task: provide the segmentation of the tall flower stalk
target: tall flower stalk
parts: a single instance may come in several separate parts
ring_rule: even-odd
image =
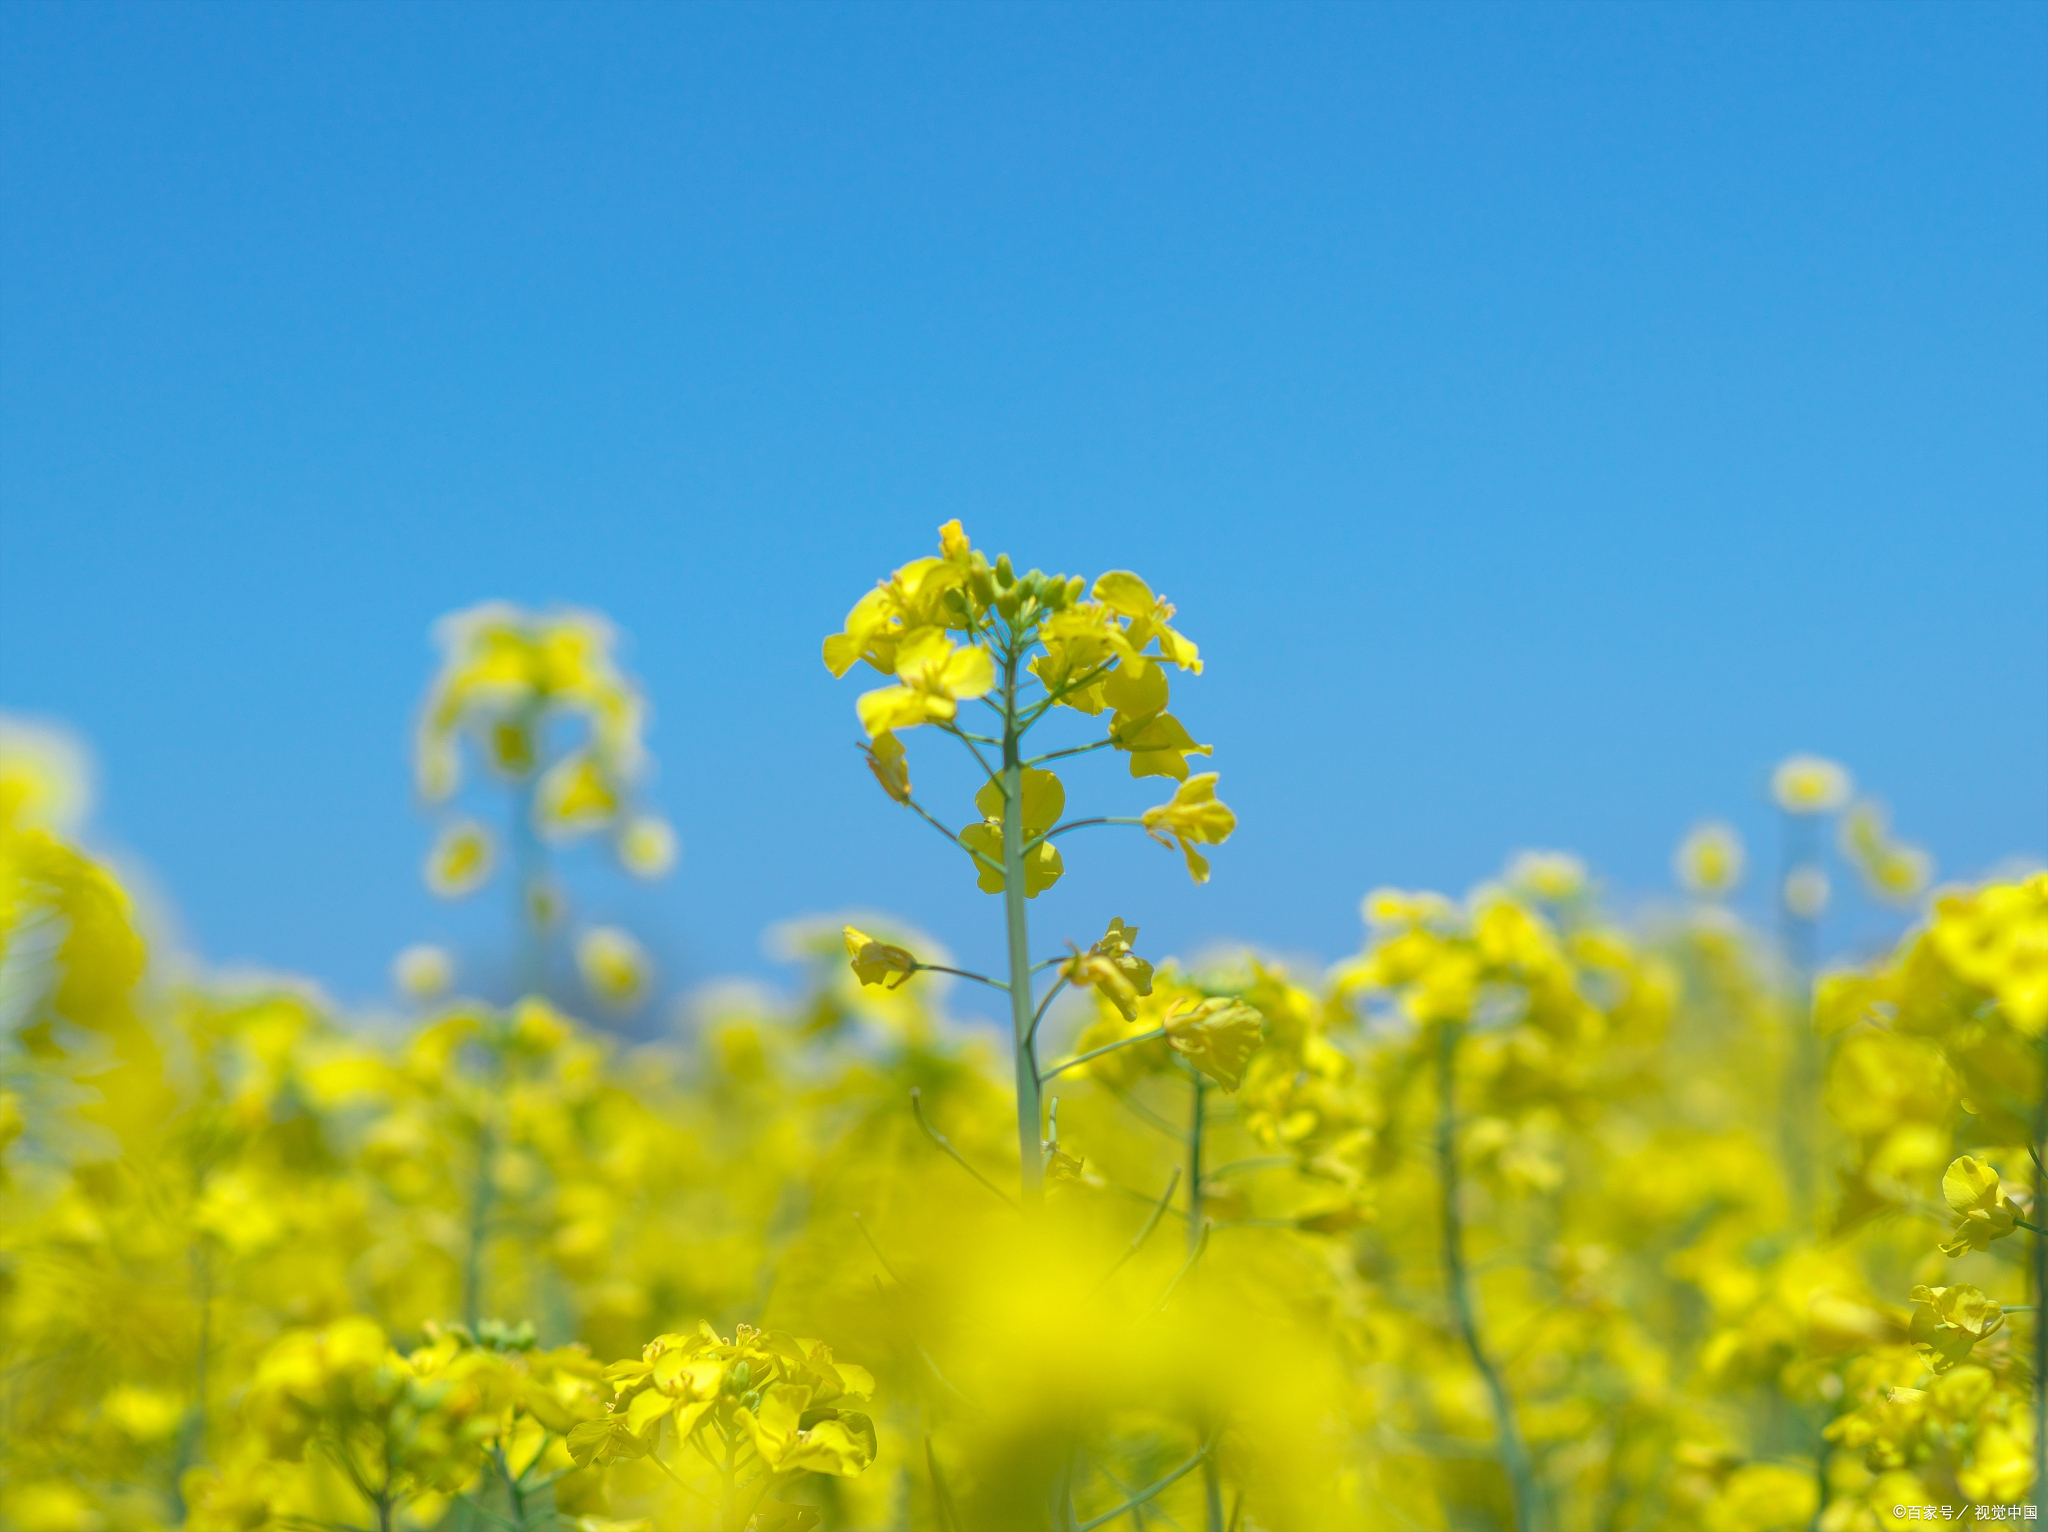
[[[1116,570],[1094,580],[1014,570],[1006,554],[991,561],[971,544],[957,520],[941,528],[939,556],[908,563],[855,603],[843,631],[825,639],[824,663],[840,677],[861,661],[895,681],[858,699],[869,765],[889,797],[914,811],[969,858],[982,891],[1003,896],[1007,974],[1003,980],[935,965],[848,928],[848,954],[865,982],[899,984],[921,969],[955,972],[1006,993],[1011,1021],[1021,1197],[1028,1208],[1042,1200],[1049,1152],[1042,1101],[1046,1081],[1081,1060],[1046,1071],[1039,1065],[1038,1032],[1051,1002],[1063,989],[1094,984],[1129,987],[1130,943],[1120,920],[1090,951],[1033,962],[1027,904],[1064,875],[1058,839],[1088,826],[1130,826],[1182,851],[1194,882],[1206,882],[1209,865],[1197,846],[1221,843],[1235,830],[1235,815],[1215,797],[1216,773],[1190,774],[1189,757],[1210,754],[1169,711],[1169,668],[1199,675],[1197,647],[1170,625],[1175,610],[1134,573]],[[1172,799],[1137,816],[1065,817],[1066,789],[1048,763],[1104,749],[1124,752],[1132,777],[1166,777],[1179,784]],[[974,798],[981,819],[955,831],[914,796],[901,734],[924,725],[953,737],[970,753],[984,779]],[[1109,722],[1097,738],[1028,756],[1026,739],[1057,708]],[[984,733],[963,722],[961,705],[978,701],[993,715]],[[1163,1035],[1156,1031],[1116,1041],[1118,1048]]]

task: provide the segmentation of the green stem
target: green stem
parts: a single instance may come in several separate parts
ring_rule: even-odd
[[[1535,1524],[1536,1489],[1532,1465],[1514,1415],[1511,1397],[1499,1372],[1482,1344],[1465,1254],[1456,1149],[1455,1062],[1461,1027],[1455,1022],[1440,1023],[1438,1058],[1438,1116],[1436,1144],[1439,1171],[1444,1262],[1449,1293],[1462,1341],[1490,1397],[1499,1437],[1499,1457],[1510,1484],[1514,1532],[1530,1532]]]
[[[919,1126],[941,1150],[961,1166],[978,1182],[1014,1210],[1017,1206],[1005,1193],[971,1164],[950,1141],[933,1126],[923,1113],[921,1102],[921,1088],[913,1087],[910,1093],[914,1114]]]
[[[1013,643],[1005,651],[1003,686],[1004,731],[1001,782],[1004,799],[1003,824],[1004,893],[1015,1064],[1017,1126],[1022,1200],[1027,1209],[1043,1202],[1043,1151],[1040,1134],[1039,1075],[1036,1059],[1026,906],[1021,739],[1017,710],[1018,647]]]
[[[191,1246],[189,1254],[197,1296],[198,1318],[194,1362],[194,1402],[181,1428],[172,1492],[180,1520],[187,1514],[181,1486],[185,1470],[205,1458],[209,1400],[209,1375],[213,1298],[212,1264],[209,1250],[203,1240]]]
[[[502,1443],[497,1443],[493,1449],[497,1468],[505,1483],[509,1506],[516,1524],[523,1532],[527,1525],[527,1517],[524,1491],[519,1477],[512,1474]]]
[[[546,933],[538,908],[546,876],[546,858],[534,823],[537,777],[531,772],[522,781],[514,797],[512,835],[515,854],[514,884],[518,907],[516,914],[517,949],[515,971],[519,995],[543,996],[547,979]]]
[[[1196,1071],[1193,1075],[1191,1108],[1186,1144],[1188,1183],[1188,1215],[1186,1235],[1191,1261],[1202,1248],[1209,1231],[1204,1220],[1203,1155],[1205,1126],[1206,1078]],[[1212,1451],[1205,1448],[1201,1458],[1206,1532],[1223,1532],[1223,1511],[1219,1466]],[[1202,1427],[1212,1447],[1215,1433],[1212,1421],[1203,1420]]]
[[[1177,1468],[1111,1510],[1078,1525],[1078,1532],[1089,1532],[1133,1511],[1153,1499],[1192,1470],[1209,1456],[1209,1446],[1205,1444],[1196,1454]]]
[[[1165,1027],[1160,1027],[1145,1033],[1139,1034],[1110,1043],[1064,1061],[1058,1065],[1039,1074],[1038,1079],[1041,1085],[1049,1082],[1058,1075],[1100,1056],[1126,1047],[1158,1039],[1166,1035]],[[1197,1089],[1199,1102],[1200,1084]]]
[[[999,990],[1006,990],[1009,986],[980,974],[950,966],[918,962],[914,964],[913,971],[938,972],[971,980]]]
[[[486,1121],[478,1127],[478,1159],[463,1276],[463,1321],[474,1336],[478,1324],[483,1297],[484,1259],[491,1199],[493,1148],[491,1126]]]
[[[1817,1032],[1813,1023],[1813,977],[1817,947],[1817,921],[1794,910],[1787,893],[1794,873],[1820,867],[1818,831],[1814,816],[1781,813],[1781,845],[1778,898],[1781,942],[1790,971],[1790,1045],[1781,1098],[1781,1132],[1793,1209],[1802,1237],[1812,1236],[1817,1224],[1815,1115],[1813,1105],[1819,1067]]]
[[[2048,1301],[2048,1238],[2038,1234],[2032,1243],[2031,1260],[2032,1295],[2037,1316],[2033,1336],[2034,1449],[2035,1471],[2033,1494],[2035,1506],[2048,1515],[2048,1325],[2039,1321],[2040,1310]],[[2042,1151],[2034,1150],[2033,1211],[2038,1219],[2048,1207],[2048,1170],[2044,1170]],[[2043,1096],[2035,1123],[2036,1142],[2048,1146],[2048,1048],[2041,1059]]]

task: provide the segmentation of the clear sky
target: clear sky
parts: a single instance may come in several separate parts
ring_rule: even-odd
[[[1048,940],[1131,919],[1156,953],[1233,936],[1330,959],[1356,945],[1358,896],[1376,883],[1463,888],[1526,845],[1580,850],[1628,898],[1664,889],[1672,842],[1700,816],[1765,831],[1764,774],[1793,748],[1839,755],[1956,874],[2048,847],[2048,9],[2038,5],[1197,6],[41,5],[0,6],[0,706],[70,721],[102,757],[104,841],[151,870],[207,958],[283,965],[366,998],[403,942],[485,930],[422,892],[406,742],[436,615],[489,596],[601,608],[628,633],[685,859],[659,894],[627,900],[593,883],[590,908],[638,920],[680,984],[768,968],[760,933],[777,919],[857,905],[903,911],[971,957],[994,959],[997,914],[943,844],[880,796],[853,752],[855,683],[828,677],[818,647],[860,591],[961,516],[980,544],[1065,572],[1135,567],[1175,600],[1210,669],[1176,693],[1243,823],[1204,890],[1140,839],[1077,841],[1038,922]],[[1070,774],[1070,802],[1147,802],[1112,762]]]

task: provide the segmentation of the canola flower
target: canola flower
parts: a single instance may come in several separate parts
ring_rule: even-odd
[[[89,833],[84,760],[0,730],[0,1524],[22,1532],[917,1532],[981,1529],[1870,1529],[1915,1519],[2018,1520],[2039,1509],[2046,1265],[2043,1122],[2048,1121],[2048,873],[1935,889],[1891,952],[1854,962],[1793,964],[1725,901],[1739,842],[1703,851],[1696,833],[1674,865],[1695,898],[1647,922],[1625,921],[1563,854],[1516,859],[1468,896],[1379,888],[1364,898],[1360,950],[1327,973],[1292,972],[1254,953],[1178,962],[1141,942],[1141,907],[1028,956],[1036,1200],[1014,1159],[1020,1097],[1014,1009],[998,1048],[968,1012],[1003,976],[963,975],[929,939],[879,914],[795,928],[790,992],[704,995],[688,1030],[631,1041],[575,1015],[621,976],[653,993],[638,942],[580,931],[590,990],[489,1001],[453,997],[457,954],[421,947],[403,955],[407,1016],[366,1027],[312,987],[283,977],[214,975],[156,949]],[[1007,782],[999,724],[1016,621],[1045,630],[1076,605],[1115,665],[1015,654],[1020,719],[1054,690],[1081,697],[1139,648],[1160,682],[1194,673],[1162,602],[1106,576],[1033,618],[1022,580],[948,534],[943,655],[873,604],[827,656],[878,655],[901,691],[865,713],[870,765],[890,802],[929,810],[902,739],[984,732],[975,808],[939,816],[968,876],[1001,897],[1007,936],[1061,865],[1072,768],[1017,750]],[[1229,830],[1152,678],[1047,718],[1171,782],[1153,830],[1195,869]],[[1848,793],[1787,815],[1804,836],[1787,868],[1852,866],[1870,845]],[[1810,1176],[1784,1152],[1791,1111],[1813,1125]]]
[[[415,780],[422,798],[444,816],[422,871],[428,887],[442,898],[461,899],[481,889],[509,857],[516,885],[519,983],[529,991],[546,989],[550,934],[567,919],[567,897],[552,865],[552,852],[599,834],[608,835],[619,866],[641,880],[667,876],[681,849],[675,829],[641,802],[650,764],[644,740],[648,710],[641,692],[615,662],[615,632],[600,616],[573,610],[533,612],[493,601],[446,617],[435,629],[443,660],[421,706],[414,747]],[[577,943],[577,965],[587,986],[607,1005],[631,1004],[640,987],[634,976],[645,964],[618,944],[617,933],[595,929]],[[472,759],[510,790],[510,825],[502,838],[479,818],[451,811]]]
[[[974,976],[1008,994],[1011,1012],[1020,1182],[1026,1203],[1040,1199],[1055,1139],[1046,1136],[1037,1030],[1051,1001],[1069,980],[1057,976],[1041,999],[1032,978],[1042,967],[1031,958],[1026,904],[1065,875],[1059,837],[1092,826],[1135,825],[1168,847],[1178,846],[1195,883],[1207,882],[1210,864],[1195,846],[1223,843],[1236,828],[1235,815],[1215,796],[1217,773],[1190,774],[1189,756],[1213,754],[1170,711],[1170,670],[1199,675],[1203,667],[1196,645],[1171,625],[1177,610],[1135,573],[1114,570],[1095,579],[1017,572],[1006,554],[989,561],[955,520],[940,529],[939,554],[907,563],[855,602],[842,631],[824,640],[823,662],[838,677],[862,662],[894,683],[864,692],[856,704],[871,770],[890,798],[911,809],[966,854],[982,892],[1003,895],[1009,973],[1003,981]],[[1124,753],[1131,777],[1161,776],[1179,783],[1172,799],[1137,816],[1066,817],[1066,785],[1046,764],[1108,748]],[[954,831],[914,797],[901,733],[930,725],[964,746],[984,778],[973,797],[980,819]],[[1026,739],[1056,708],[1109,722],[1094,739],[1026,757]],[[988,709],[987,733],[962,725],[960,705],[979,701]],[[862,961],[849,932],[848,948],[858,968]]]

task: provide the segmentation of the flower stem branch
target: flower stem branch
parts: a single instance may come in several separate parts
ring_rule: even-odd
[[[1532,1465],[1514,1416],[1511,1395],[1482,1342],[1466,1262],[1456,1149],[1455,1062],[1461,1028],[1453,1022],[1441,1023],[1438,1045],[1438,1118],[1436,1142],[1440,1186],[1444,1260],[1447,1284],[1461,1340],[1490,1397],[1499,1436],[1499,1458],[1510,1483],[1514,1532],[1532,1532],[1535,1515],[1535,1485]]]
[[[1040,1204],[1043,1194],[1044,1152],[1040,1129],[1039,1078],[1036,1061],[1026,903],[1023,771],[1020,747],[1025,726],[1018,717],[1017,690],[1021,646],[1013,637],[1004,650],[1002,693],[1004,714],[1003,763],[1000,784],[1004,800],[1002,824],[1003,883],[1013,1034],[1016,1113],[1022,1202],[1028,1208]]]
[[[902,1277],[884,1255],[860,1214],[856,1211],[851,1214],[857,1228],[884,1271],[901,1287],[908,1291],[915,1291],[912,1284]]]
[[[973,1166],[951,1143],[949,1139],[934,1128],[923,1114],[920,1089],[914,1086],[910,1092],[913,1112],[920,1127],[940,1149],[962,1167],[979,1183],[1014,1210],[1017,1203]]]
[[[1154,1498],[1201,1464],[1209,1455],[1213,1442],[1206,1442],[1197,1452],[1182,1464],[1154,1483],[1113,1509],[1078,1525],[1076,1532],[1090,1532],[1130,1512]]]
[[[1107,1270],[1097,1284],[1097,1291],[1139,1251],[1156,1230],[1169,1208],[1174,1193],[1178,1186],[1182,1173],[1180,1167],[1174,1167],[1164,1191],[1138,1232],[1125,1250]]]
[[[996,989],[1007,992],[1009,986],[1002,982],[974,972],[955,968],[950,966],[917,962],[912,971],[926,971],[943,973],[975,981]]]
[[[2048,1380],[2048,1328],[2037,1321],[2033,1328],[2034,1416],[2034,1505],[2038,1511],[2048,1512]],[[2029,1151],[2034,1163],[2031,1210],[2038,1218],[2048,1206],[2048,1166],[2044,1166],[2040,1145],[2048,1136],[2048,1045],[2043,1045],[2037,1055],[2043,1098],[2037,1107]],[[2048,1238],[2037,1237],[2030,1252],[2031,1297],[2036,1310],[2048,1302]]]
[[[1184,1264],[1169,1283],[1154,1307],[1154,1312],[1163,1311],[1181,1282],[1194,1268],[1206,1252],[1213,1226],[1205,1219],[1198,1230],[1190,1230],[1193,1247]]]
[[[1166,1035],[1166,1028],[1160,1027],[1147,1032],[1116,1041],[1064,1061],[1058,1065],[1039,1074],[1038,1079],[1041,1086],[1058,1075],[1100,1056],[1123,1048],[1158,1039]]]
[[[1116,825],[1143,827],[1143,818],[1122,816],[1106,816],[1070,821],[1060,825],[1030,840],[1024,848],[1027,853],[1041,844],[1079,828]]]
[[[989,780],[1001,787],[1003,779],[1001,774],[990,766],[978,747],[976,741],[985,739],[991,745],[1007,747],[1006,741],[972,735],[952,724],[941,723],[936,725],[941,731],[959,739],[970,752]]]
[[[1083,745],[1060,749],[1028,759],[1023,763],[1028,767],[1040,766],[1049,761],[1078,755],[1112,747],[1116,742],[1109,737]]]
[[[1034,1046],[1036,1034],[1054,998],[1066,987],[1068,981],[1063,975],[1047,992],[1036,1008],[1031,1022],[1030,1036]],[[1041,1081],[1050,1076],[1040,1075]]]
[[[981,853],[974,850],[963,843],[957,834],[946,826],[912,798],[906,796],[902,801],[957,848],[969,855],[978,865],[997,872],[1001,871],[1000,865]]]

